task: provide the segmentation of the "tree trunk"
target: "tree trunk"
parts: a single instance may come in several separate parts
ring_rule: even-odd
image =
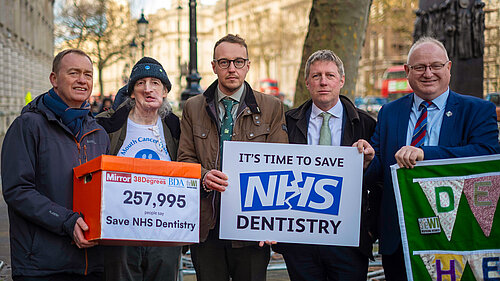
[[[305,64],[309,56],[314,52],[321,49],[330,49],[340,57],[344,64],[346,82],[340,94],[345,95],[352,99],[355,93],[355,87],[357,78],[358,62],[360,58],[365,38],[365,32],[372,0],[313,0],[312,6],[309,17],[309,23],[308,32],[305,39],[302,55],[302,60],[297,81],[294,102],[295,107],[301,104],[310,97],[305,85],[304,70]]]

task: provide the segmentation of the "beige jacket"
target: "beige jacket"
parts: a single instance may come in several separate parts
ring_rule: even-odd
[[[202,167],[202,180],[206,173],[212,169],[221,170],[221,162],[219,148],[219,126],[217,120],[216,106],[217,80],[202,94],[191,98],[185,103],[181,124],[181,133],[178,152],[178,161],[183,162],[200,163]],[[233,141],[284,143],[288,142],[283,108],[280,101],[275,97],[258,92],[252,90],[249,84],[245,82],[245,92],[241,103],[238,109],[237,115],[233,129]],[[213,191],[208,193],[201,189],[200,242],[206,241],[209,230],[215,227],[220,206],[220,193]],[[233,241],[233,247],[239,247],[249,245],[254,245],[254,242]]]

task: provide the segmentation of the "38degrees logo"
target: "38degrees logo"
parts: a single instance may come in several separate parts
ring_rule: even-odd
[[[127,173],[111,172],[107,172],[106,175],[106,181],[111,182],[132,183],[132,178],[131,174]]]
[[[343,178],[334,176],[309,173],[302,172],[296,179],[292,171],[274,171],[276,172],[240,173],[241,193],[241,201],[242,211],[250,211],[271,210],[288,209],[335,215],[338,215]]]

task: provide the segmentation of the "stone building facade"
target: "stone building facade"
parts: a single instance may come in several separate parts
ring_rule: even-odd
[[[33,98],[46,91],[50,88],[49,76],[51,68],[54,50],[53,23],[53,0],[0,0],[0,59],[2,67],[0,67],[0,138],[4,135],[9,125],[19,114],[25,103],[25,96],[29,91]]]
[[[278,81],[280,90],[289,100],[293,100],[298,72],[300,66],[304,39],[308,29],[311,0],[220,0],[213,6],[203,6],[198,0],[197,13],[198,45],[198,71],[202,77],[201,86],[205,89],[215,78],[210,65],[215,41],[228,33],[238,34],[245,38],[249,47],[249,57],[251,61],[251,69],[246,78],[254,88],[259,88],[259,81],[264,78],[270,78]],[[384,71],[391,66],[404,64],[413,40],[412,35],[414,27],[415,11],[418,7],[418,0],[385,1],[374,0],[371,8],[369,21],[366,32],[364,45],[358,71],[357,96],[379,95]],[[181,70],[185,70],[189,59],[189,19],[187,1],[171,0],[172,8],[159,10],[154,14],[148,15],[150,34],[145,46],[145,54],[156,58],[164,65],[173,84],[171,99],[179,99],[180,93],[185,86],[185,76],[181,76]],[[499,91],[500,81],[500,0],[484,0],[486,15],[484,85],[485,93]],[[114,90],[128,76],[132,62],[123,61],[107,68],[105,80],[112,86],[105,88]]]
[[[285,93],[289,99],[293,99],[297,74],[301,61],[302,47],[308,25],[308,17],[311,4],[311,0],[291,0],[287,1],[279,0],[228,0],[228,13],[226,13],[226,1],[219,1],[214,5],[204,5],[197,1],[197,53],[198,71],[203,79],[199,83],[204,90],[216,79],[211,67],[211,62],[213,58],[213,48],[216,41],[228,33],[237,34],[245,38],[249,47],[249,55],[251,62],[251,69],[247,76],[247,80],[253,87],[258,88],[260,79],[269,78],[278,80],[281,91]],[[185,77],[189,60],[189,12],[188,1],[171,0],[172,7],[168,9],[160,9],[156,13],[146,16],[149,23],[145,44],[145,55],[153,57],[160,61],[166,70],[173,85],[169,100],[180,100],[180,94],[184,89],[186,84]],[[110,95],[128,77],[133,61],[125,59],[106,68],[103,76],[105,83],[106,95]],[[137,53],[141,52],[141,44],[136,41],[139,46]],[[229,16],[226,26],[226,15]]]
[[[144,15],[149,22],[145,38],[138,37],[135,25],[130,33],[135,34],[135,42],[138,46],[134,54],[124,54],[121,60],[104,68],[103,77],[105,91],[104,96],[114,95],[118,89],[126,83],[133,65],[142,57],[142,44],[144,40],[144,55],[157,59],[164,67],[172,84],[172,89],[169,95],[169,101],[180,100],[180,95],[186,86],[185,78],[189,61],[189,10],[188,1],[172,0],[170,9],[159,9],[154,14]],[[202,77],[200,84],[205,89],[215,79],[210,62],[212,58],[214,40],[213,35],[213,5],[201,5],[197,0],[197,45],[198,71]],[[137,19],[132,22],[136,24]]]
[[[413,23],[415,19],[414,10],[418,8],[418,0],[404,0],[392,6],[388,5],[389,1],[374,0],[371,7],[368,24],[365,36],[365,43],[363,48],[361,60],[359,62],[358,75],[358,79],[356,87],[356,96],[379,96],[381,88],[383,74],[388,67],[406,63],[406,57],[412,43]]]
[[[418,0],[403,0],[395,6],[389,7],[383,3],[391,3],[387,1],[374,0],[370,12],[369,23],[367,27],[365,43],[358,71],[358,81],[356,88],[358,96],[380,95],[383,74],[388,67],[406,63],[407,55],[413,41],[412,34],[414,27],[415,16],[414,12],[418,7]],[[483,84],[484,94],[500,91],[500,0],[482,0],[485,4],[485,35],[484,64],[484,80]],[[387,17],[388,14],[392,14],[393,18]],[[398,13],[400,16],[393,16]]]
[[[229,0],[226,6],[226,1],[217,1],[214,13],[214,37],[219,38],[228,33],[238,34],[245,38],[249,49],[249,58],[251,62],[250,70],[247,76],[247,80],[254,88],[258,89],[260,80],[266,78],[278,80],[279,89],[288,99],[293,100],[298,72],[301,62],[303,46],[309,23],[309,13],[312,4],[312,0]]]
[[[485,13],[485,37],[484,62],[484,93],[500,92],[500,0],[483,0],[486,4],[484,9]]]

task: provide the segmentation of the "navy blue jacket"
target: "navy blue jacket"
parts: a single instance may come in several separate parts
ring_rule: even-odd
[[[494,104],[475,97],[463,95],[450,91],[446,105],[440,133],[438,146],[423,146],[424,160],[465,157],[495,154],[500,153],[500,146],[498,142],[498,131]],[[379,219],[380,249],[380,254],[391,254],[395,252],[400,242],[400,231],[390,169],[390,166],[396,163],[394,155],[402,147],[406,145],[406,138],[409,119],[413,98],[413,93],[383,106],[379,113],[377,124],[371,143],[377,154],[365,173],[365,182],[383,177],[384,185]]]
[[[12,276],[41,276],[60,273],[70,273],[83,274],[103,271],[103,260],[100,246],[80,250],[73,242],[73,231],[76,221],[80,215],[72,211],[73,203],[73,168],[92,159],[108,152],[109,140],[103,128],[97,124],[91,115],[86,116],[82,128],[83,135],[79,143],[74,137],[72,133],[44,104],[41,95],[23,108],[21,115],[15,119],[7,132],[2,146],[1,163],[2,188],[4,198],[8,206],[10,225],[10,236]]]

